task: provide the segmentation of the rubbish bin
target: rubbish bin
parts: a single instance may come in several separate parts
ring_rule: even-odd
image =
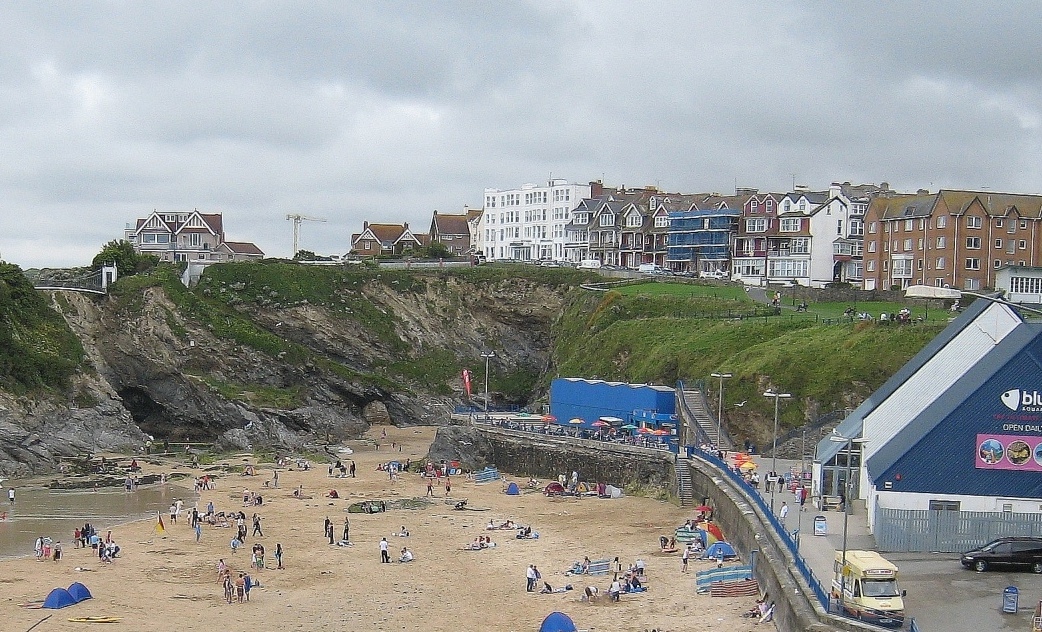
[[[823,536],[827,535],[827,522],[826,517],[822,515],[817,515],[819,516],[815,516],[813,524],[813,532],[815,536]]]
[[[1015,614],[1018,612],[1019,598],[1019,589],[1015,586],[1008,586],[1003,590],[1002,601],[1002,609],[1003,613]]]

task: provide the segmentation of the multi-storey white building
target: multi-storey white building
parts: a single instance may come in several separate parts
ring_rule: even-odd
[[[585,198],[591,197],[591,188],[597,184],[574,184],[562,179],[552,179],[544,186],[525,184],[516,189],[505,190],[485,188],[483,212],[479,221],[474,251],[484,253],[489,261],[506,259],[527,260],[549,259],[560,260],[566,259],[565,242],[565,226],[570,223],[572,210]]]

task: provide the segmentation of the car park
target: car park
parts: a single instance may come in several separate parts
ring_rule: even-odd
[[[1028,569],[1037,574],[1042,573],[1042,538],[1034,537],[1005,537],[994,540],[979,548],[963,553],[960,559],[963,566],[981,572],[994,568],[1019,569]]]

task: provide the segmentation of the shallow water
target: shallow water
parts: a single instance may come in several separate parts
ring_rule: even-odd
[[[122,523],[150,516],[154,518],[161,511],[165,523],[169,521],[168,509],[177,498],[183,499],[186,510],[195,505],[195,495],[189,490],[168,484],[142,487],[133,492],[126,492],[121,488],[109,488],[96,491],[52,491],[42,488],[16,488],[16,502],[12,504],[7,499],[7,489],[0,490],[0,519],[6,511],[6,520],[0,520],[0,557],[31,555],[37,537],[49,537],[55,541],[61,541],[66,550],[73,549],[73,531],[88,521],[104,536],[106,530]]]

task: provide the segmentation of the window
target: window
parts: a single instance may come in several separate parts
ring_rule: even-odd
[[[767,228],[767,222],[766,218],[751,218],[746,220],[746,232],[754,233],[757,232],[765,232]]]
[[[781,232],[799,232],[801,228],[801,218],[781,218],[779,227]]]
[[[996,218],[995,221],[995,227],[1000,228],[1002,228],[1004,224],[1002,218]]]
[[[790,243],[790,252],[793,254],[809,254],[809,240],[805,239],[792,239]]]
[[[768,211],[769,211],[773,208],[773,204],[774,204],[773,198],[768,197],[765,201],[765,206]]]
[[[917,246],[918,250],[923,250],[924,248],[924,240],[923,238],[919,238],[917,242]]]
[[[912,274],[912,259],[893,259],[892,264],[893,276],[898,277],[910,277]]]
[[[1026,240],[1020,240],[1018,243],[1018,248],[1022,250],[1027,248],[1026,247]]]
[[[615,222],[614,215],[609,213],[605,213],[600,216],[600,226],[613,226]]]
[[[1012,221],[1010,221],[1008,225],[1007,232],[1009,234],[1014,234],[1016,231],[1016,222]]]
[[[913,230],[914,220],[908,219],[909,220],[905,220],[904,226],[904,230],[905,232],[909,232]]]
[[[872,253],[876,252],[876,242],[871,240],[868,244],[868,253]]]
[[[923,261],[923,259],[918,259],[917,262],[917,270],[922,271],[924,266]]]
[[[904,245],[904,251],[911,251],[912,249],[912,239],[905,239],[904,242],[903,247]]]
[[[966,248],[971,249],[981,249],[981,238],[977,237],[966,237]]]
[[[943,500],[929,500],[929,511],[961,511],[961,501]]]
[[[936,248],[939,249],[944,249],[946,246],[945,242],[945,238],[944,236],[940,236],[936,238]]]
[[[1027,228],[1027,224],[1028,224],[1027,220],[1020,220],[1019,223],[1019,228],[1023,230]]]
[[[1001,239],[996,239],[995,242],[995,248],[1000,250],[1003,246],[1003,240]]]
[[[942,229],[946,227],[946,216],[941,215],[936,218],[936,226],[938,229]]]
[[[1010,293],[1025,293],[1042,294],[1042,278],[1038,277],[1017,277],[1015,276],[1010,278]]]
[[[967,216],[966,221],[966,227],[970,229],[978,229],[982,228],[982,218],[974,216]]]
[[[666,215],[660,215],[655,218],[654,223],[655,228],[662,228],[669,227],[669,217]]]
[[[980,258],[967,258],[965,261],[965,268],[968,270],[980,270]]]
[[[757,199],[753,198],[750,205],[752,211],[757,211],[758,209],[759,203]]]
[[[939,270],[943,270],[945,267],[945,258],[943,257],[937,257],[936,260],[935,265],[935,269]]]
[[[995,260],[994,261],[994,268],[998,269],[999,268],[1001,267],[1002,263],[1002,261],[997,259]]]
[[[967,278],[964,282],[964,289],[972,291],[979,290],[980,288],[980,280],[975,278]]]
[[[630,215],[627,219],[627,227],[634,228],[639,228],[642,223],[642,218],[639,214],[635,213]]]
[[[837,235],[843,236],[843,221],[844,220],[840,219],[837,222]]]
[[[870,272],[874,272],[875,270],[875,260],[871,260],[866,261],[866,271]]]

